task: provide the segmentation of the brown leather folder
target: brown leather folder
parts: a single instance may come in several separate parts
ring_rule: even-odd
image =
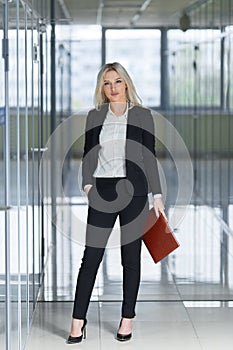
[[[158,219],[155,214],[154,207],[149,212],[149,214],[146,222],[143,236],[143,240],[153,259],[156,264],[180,246],[166,220],[161,213]]]

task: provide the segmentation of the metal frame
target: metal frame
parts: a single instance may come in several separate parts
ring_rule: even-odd
[[[57,244],[56,237],[56,155],[55,157],[56,151],[56,145],[53,137],[53,141],[51,153],[51,189],[52,211],[52,244],[54,250],[52,260],[52,276],[54,288],[53,298],[56,299],[57,276],[56,257],[56,248]],[[51,14],[51,70],[51,120],[51,134],[53,133],[56,127],[56,42],[55,31],[56,21],[55,0],[51,0],[51,6],[50,10]]]
[[[21,220],[20,216],[21,194],[21,183],[20,160],[20,121],[19,98],[19,1],[17,0],[16,7],[16,14],[17,28],[16,41],[17,69],[17,108],[17,200],[18,222],[18,349],[21,350],[22,346],[22,333],[21,326],[22,318],[21,307],[22,306],[21,299],[21,251],[20,247],[21,237]]]

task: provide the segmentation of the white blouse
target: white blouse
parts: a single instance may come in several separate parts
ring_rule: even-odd
[[[95,177],[126,177],[125,160],[125,154],[126,132],[127,123],[128,107],[123,115],[117,116],[113,113],[109,104],[109,109],[103,124],[100,134],[99,139],[100,143],[100,150],[99,150],[97,167],[93,175]]]

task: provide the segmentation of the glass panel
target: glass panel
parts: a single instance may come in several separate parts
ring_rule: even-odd
[[[28,260],[28,213],[27,200],[28,196],[27,192],[28,184],[28,152],[25,146],[28,139],[26,135],[27,121],[27,106],[26,73],[27,38],[25,37],[27,27],[26,22],[26,14],[25,9],[19,1],[19,16],[17,19],[17,13],[16,4],[11,3],[11,8],[9,21],[10,25],[9,36],[10,43],[9,48],[10,64],[11,68],[9,72],[9,82],[10,128],[10,146],[11,202],[13,208],[10,212],[11,251],[11,284],[12,304],[11,313],[12,319],[12,328],[17,332],[18,344],[22,345],[25,343],[28,330],[30,313],[29,310],[29,290],[28,271],[29,267]],[[13,348],[17,349],[17,341]],[[17,328],[13,327],[16,322]]]
[[[151,107],[160,106],[160,78],[161,80],[160,71],[161,67],[160,56],[160,41],[161,35],[160,30],[133,29],[117,30],[110,29],[106,31],[106,62],[113,62],[117,61],[123,65],[127,70],[132,78],[138,93],[142,100],[144,105]],[[140,51],[140,57],[138,56]]]
[[[233,145],[231,133],[232,127],[232,74],[231,70],[232,54],[232,27],[220,27],[219,23],[223,20],[222,13],[216,16],[217,1],[208,2],[208,10],[206,7],[200,8],[198,14],[191,19],[195,24],[207,29],[195,29],[184,32],[180,30],[168,30],[169,88],[171,109],[167,116],[175,126],[183,138],[192,158],[195,186],[190,208],[177,234],[184,251],[177,251],[176,262],[176,282],[183,300],[187,297],[188,292],[195,298],[199,298],[204,294],[206,299],[218,294],[220,299],[229,299],[232,292],[228,287],[233,284],[229,278],[229,273],[232,262],[232,238],[227,226],[231,224],[231,208],[233,188],[232,177],[232,159]],[[186,251],[189,256],[189,264],[185,264],[185,269],[181,273],[181,265],[184,265]],[[196,282],[191,287],[182,282],[190,280]],[[189,239],[184,238],[188,231]],[[215,23],[215,29],[209,29]],[[202,247],[199,246],[202,240]]]
[[[10,341],[6,348],[13,349],[24,348],[31,320],[39,290],[41,267],[41,204],[39,192],[39,179],[40,148],[43,143],[41,130],[42,128],[39,95],[40,97],[40,68],[39,61],[33,61],[34,56],[33,45],[38,45],[37,20],[31,11],[28,11],[27,5],[18,0],[9,3],[9,38],[9,118],[5,120],[5,114],[3,109],[5,102],[4,83],[0,87],[0,164],[1,168],[0,177],[0,218],[1,222],[0,235],[0,254],[1,258],[0,265],[0,301],[1,315],[4,315],[4,310],[6,306],[5,285],[6,278],[5,271],[5,231],[6,222],[9,226],[9,234],[8,232],[10,250],[8,255],[10,275],[10,290],[7,296],[10,300],[8,313],[10,322],[8,336]],[[9,182],[9,204],[12,208],[7,213],[7,221],[3,210],[6,187],[4,175],[7,168],[7,162],[9,162],[9,172],[7,178]],[[7,133],[6,120],[9,125],[9,156],[4,159],[4,138]],[[36,155],[36,161],[32,160],[31,147],[37,147],[39,150]],[[4,78],[4,60],[0,56],[0,74]],[[1,316],[0,327],[5,331],[5,319]],[[0,32],[0,49],[2,52],[2,43],[3,31],[1,27]],[[5,340],[4,332],[2,334],[1,345]],[[0,15],[2,24],[2,5]]]
[[[220,30],[205,29],[207,30],[187,30],[185,33],[180,30],[168,30],[169,61],[170,75],[169,89],[170,97],[170,105],[181,106],[220,106],[220,49],[221,45],[220,36]],[[208,94],[206,88],[207,84],[209,87]]]

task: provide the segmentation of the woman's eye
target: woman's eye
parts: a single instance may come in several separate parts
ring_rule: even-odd
[[[117,80],[116,83],[118,84],[122,83],[122,80]]]
[[[104,82],[104,85],[107,86],[109,85],[109,82]]]

